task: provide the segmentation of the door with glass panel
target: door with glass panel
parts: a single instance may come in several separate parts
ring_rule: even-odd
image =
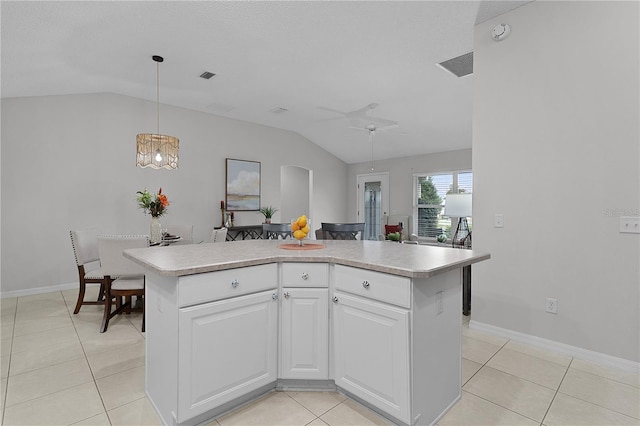
[[[368,240],[377,240],[379,235],[383,234],[384,222],[384,217],[389,213],[389,177],[388,173],[376,173],[376,174],[357,175],[357,222],[365,222],[365,230],[363,235],[363,239]]]

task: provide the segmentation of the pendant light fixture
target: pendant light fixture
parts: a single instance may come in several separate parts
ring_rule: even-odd
[[[141,168],[150,167],[156,169],[164,168],[170,170],[178,168],[179,139],[175,137],[160,134],[159,129],[159,65],[164,59],[160,56],[155,55],[151,57],[157,64],[157,134],[147,133],[142,133],[137,135],[137,144],[136,165]]]

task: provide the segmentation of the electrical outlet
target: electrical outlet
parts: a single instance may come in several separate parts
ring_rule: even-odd
[[[558,304],[557,299],[551,298],[547,298],[545,308],[546,308],[546,312],[550,313],[557,314],[557,312]]]
[[[502,214],[495,214],[494,217],[494,227],[499,228],[503,228],[504,226],[504,215]]]

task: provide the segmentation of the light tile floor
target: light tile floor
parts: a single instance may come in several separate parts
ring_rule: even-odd
[[[1,300],[0,318],[1,406],[2,425],[157,425],[161,423],[144,393],[144,334],[140,332],[141,315],[120,316],[112,320],[106,333],[98,333],[103,310],[98,306],[83,306],[78,316],[72,314],[77,294],[74,290]],[[438,424],[446,425],[640,425],[640,375],[609,368],[469,329],[466,317],[463,332],[463,397]],[[387,420],[336,392],[273,392],[206,425],[211,426],[244,425],[390,425]]]

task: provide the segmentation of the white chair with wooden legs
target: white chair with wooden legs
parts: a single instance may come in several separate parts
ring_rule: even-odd
[[[70,230],[70,236],[79,275],[79,290],[77,302],[73,313],[77,315],[82,305],[97,305],[104,304],[104,277],[99,263],[98,244],[98,234],[96,229],[87,229],[85,230]],[[100,284],[97,300],[93,301],[84,301],[86,284]]]
[[[221,228],[219,229],[213,229],[210,239],[210,243],[226,242],[227,231],[227,228]]]
[[[102,324],[100,330],[101,334],[107,330],[110,318],[124,312],[128,314],[133,310],[131,300],[132,296],[136,296],[140,299],[144,298],[145,288],[144,268],[123,256],[123,251],[128,249],[149,247],[149,236],[98,236],[98,247],[102,269],[105,279],[105,306]],[[141,308],[143,316],[142,325],[142,331],[145,332],[144,301]],[[116,309],[112,312],[112,305],[115,300]],[[126,300],[123,303],[123,296]]]

